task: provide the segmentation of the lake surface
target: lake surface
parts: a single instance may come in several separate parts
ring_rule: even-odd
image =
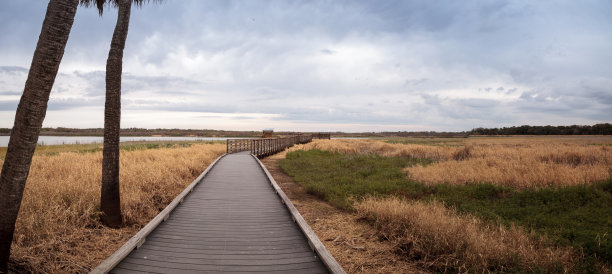
[[[40,136],[38,140],[38,145],[51,145],[74,144],[103,143],[103,137],[87,136]],[[141,137],[127,136],[125,137],[120,137],[120,142],[135,141],[224,141],[228,139],[242,139],[235,137],[159,137],[143,136]],[[0,136],[0,147],[7,147],[10,136]]]

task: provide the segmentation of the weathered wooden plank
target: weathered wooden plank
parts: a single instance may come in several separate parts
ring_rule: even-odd
[[[218,250],[208,249],[186,248],[167,246],[158,246],[151,244],[147,244],[149,245],[144,245],[137,250],[147,250],[151,252],[162,251],[184,254],[218,255],[238,255],[242,256],[255,255],[279,255],[299,253],[303,254],[305,253],[312,254],[312,250],[308,247],[302,246],[293,246],[283,249],[279,248],[269,249],[261,249],[239,250],[230,250],[224,249]]]
[[[312,251],[309,246],[305,245],[266,246],[261,247],[255,246],[249,246],[225,248],[225,246],[221,246],[199,245],[196,243],[188,245],[184,244],[172,244],[148,241],[150,242],[138,249],[164,249],[182,251],[186,253],[201,252],[212,254],[229,254],[227,253],[236,254],[279,254],[287,252],[301,252]]]
[[[157,230],[159,234],[171,236],[190,237],[193,235],[204,234],[209,235],[216,238],[241,239],[257,238],[262,239],[273,239],[291,237],[295,237],[295,231],[290,231],[276,230],[271,232],[264,230],[257,230],[227,231],[215,230],[217,231],[205,230],[177,231],[178,230]]]
[[[149,265],[128,263],[126,262],[114,269],[113,269],[111,273],[118,273],[116,274],[125,273],[133,273],[136,271],[147,273],[156,273],[165,274],[169,273],[176,274],[184,274],[207,273],[219,273],[220,269],[211,270],[209,271],[197,270],[177,269],[166,267],[155,266]]]
[[[267,223],[263,224],[251,224],[243,226],[237,227],[228,227],[223,224],[214,223],[216,224],[209,223],[205,221],[199,221],[193,220],[193,222],[189,222],[181,219],[171,219],[173,222],[172,227],[183,228],[188,228],[192,227],[197,228],[227,228],[228,231],[237,230],[247,230],[260,228],[261,229],[269,228],[271,229],[285,227],[295,227],[290,224],[285,223],[276,225],[277,224],[271,224]]]
[[[178,255],[183,258],[200,259],[217,259],[240,260],[270,260],[298,258],[313,256],[313,253],[310,251],[306,251],[290,253],[272,254],[255,254],[233,253],[224,253],[220,254],[216,253],[210,253],[196,252],[198,253],[175,251],[169,251],[164,249],[160,250],[154,250],[141,248],[135,251],[134,254],[136,256],[140,256],[139,252],[145,251],[147,252],[142,254],[150,254],[158,256],[166,256],[170,257]]]
[[[117,251],[90,272],[93,273],[107,273],[114,267],[134,249],[143,243],[148,235],[161,223],[165,220],[176,207],[180,204],[181,200],[190,193],[193,189],[219,161],[221,159],[228,154],[224,154],[216,159],[213,163],[211,163],[207,169],[201,174],[182,192],[163,210],[142,229],[134,236],[129,240]]]
[[[221,272],[228,273],[272,273],[285,273],[289,272],[293,274],[306,274],[327,273],[327,269],[304,268],[300,269],[284,270],[276,270],[278,271],[271,270],[257,271],[250,269],[241,271],[226,269],[220,269],[212,271],[193,270],[177,269],[161,267],[141,265],[136,265],[132,264],[128,265],[127,264],[121,268],[118,268],[113,271],[113,273],[174,273],[181,274],[190,273],[188,274],[197,273],[217,273]],[[127,269],[128,267],[135,268],[145,268],[148,270],[145,272],[140,272]]]
[[[195,241],[199,244],[208,245],[231,246],[258,245],[256,246],[281,246],[295,244],[301,244],[304,242],[303,239],[298,238],[284,239],[278,240],[244,239],[238,239],[224,238],[220,239],[215,237],[206,237],[208,236],[187,238],[181,237],[171,236],[164,234],[160,235],[156,235],[152,236],[147,240],[155,240],[162,243],[166,243],[189,244]]]
[[[235,239],[239,240],[244,239],[253,239],[255,238],[259,240],[278,240],[300,238],[295,236],[296,233],[293,231],[281,230],[277,230],[270,232],[263,230],[257,230],[253,233],[251,230],[233,231],[219,231],[221,230],[213,231],[208,230],[206,231],[192,231],[170,230],[164,230],[158,229],[156,234],[166,237],[174,237],[191,238],[195,235],[203,234],[202,232],[206,233],[204,237],[208,238],[223,239]]]
[[[269,259],[260,259],[256,258],[252,259],[241,257],[230,259],[226,256],[217,256],[217,258],[206,257],[202,258],[191,258],[183,256],[179,256],[182,254],[166,255],[160,255],[147,252],[142,254],[135,253],[135,255],[125,259],[126,262],[142,263],[151,262],[159,263],[162,267],[164,263],[168,265],[173,264],[209,265],[220,266],[271,266],[272,269],[277,266],[286,265],[310,263],[319,261],[317,257],[312,255],[308,256],[283,258]]]
[[[147,236],[147,240],[139,249],[135,249],[116,266],[116,271],[145,271],[169,273],[211,272],[263,272],[326,273],[327,269],[317,254],[310,249],[308,240],[301,229],[292,221],[293,217],[277,195],[257,159],[246,151],[228,155],[220,160],[199,185],[184,200],[158,228]],[[282,145],[280,141],[275,142]]]
[[[344,269],[339,264],[329,252],[318,238],[314,232],[303,218],[296,208],[295,208],[290,200],[276,182],[269,172],[257,157],[254,157],[257,161],[261,168],[265,173],[276,192],[281,198],[286,207],[288,208],[296,223],[297,223],[308,239],[310,245],[320,257],[328,269],[333,273],[345,273]]]
[[[194,220],[191,223],[181,219],[174,219],[170,218],[169,220],[172,220],[173,223],[173,227],[182,227],[186,228],[193,227],[198,228],[202,227],[206,228],[208,227],[223,228],[227,228],[228,231],[234,231],[247,230],[253,228],[253,229],[264,228],[271,228],[271,229],[279,227],[293,227],[285,223],[276,225],[267,223],[259,225],[257,224],[252,224],[239,227],[236,226],[232,227],[228,227],[223,224],[210,224],[205,221],[198,221]]]
[[[160,261],[128,257],[125,259],[123,264],[133,264],[167,268],[175,270],[185,270],[208,271],[216,271],[220,272],[227,271],[247,271],[251,272],[272,271],[287,271],[303,269],[308,269],[319,270],[323,267],[320,263],[312,262],[291,263],[285,264],[272,264],[262,265],[257,261],[252,261],[251,265],[246,264],[236,265],[230,265],[219,263],[206,262],[206,263],[185,262],[171,261]]]
[[[160,272],[159,272],[143,271],[145,270],[141,271],[128,269],[120,268],[115,268],[112,273],[123,274],[132,274],[149,273],[162,273]],[[159,269],[157,270],[159,271]]]

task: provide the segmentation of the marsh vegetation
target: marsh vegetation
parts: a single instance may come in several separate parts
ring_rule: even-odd
[[[280,165],[284,171],[309,192],[322,198],[336,206],[359,214],[378,228],[380,236],[397,244],[397,251],[430,271],[543,271],[547,272],[570,271],[599,271],[609,267],[612,256],[612,241],[609,237],[612,219],[612,152],[610,148],[612,137],[514,137],[508,138],[427,139],[362,140],[343,140],[319,141],[292,148]]]
[[[58,272],[87,272],[111,254],[157,214],[216,158],[225,152],[225,144],[221,142],[172,142],[160,142],[156,143],[121,143],[121,200],[125,226],[119,229],[113,229],[103,226],[98,218],[101,213],[99,203],[102,156],[102,144],[50,146],[39,146],[35,152],[16,227],[11,254],[12,264],[10,268],[19,272],[53,273]]]
[[[378,231],[378,236],[388,242],[408,261],[428,271],[543,271],[547,272],[568,271],[588,272],[609,269],[612,245],[609,234],[612,223],[611,137],[566,137],[560,138],[514,137],[510,138],[466,138],[451,139],[403,138],[383,140],[316,140],[312,143],[294,146],[280,162],[281,168],[309,192],[346,212],[359,216]],[[119,229],[110,229],[100,224],[98,199],[102,144],[39,146],[36,150],[17,225],[13,247],[12,270],[42,272],[85,272],[103,260],[134,234],[162,209],[211,162],[226,150],[223,142],[134,142],[121,144],[121,181],[122,205],[126,226]],[[414,170],[445,173],[445,180],[427,180]],[[501,177],[479,176],[479,172],[488,169],[506,170],[508,174]],[[529,173],[527,167],[536,164],[548,165],[551,172],[532,177],[546,168]],[[470,163],[472,170],[451,169]],[[570,174],[576,169],[583,175]],[[533,178],[545,178],[534,183]]]

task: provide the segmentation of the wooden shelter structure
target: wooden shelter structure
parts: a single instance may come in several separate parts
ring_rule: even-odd
[[[273,136],[273,129],[264,129],[263,131],[262,138],[272,138]]]

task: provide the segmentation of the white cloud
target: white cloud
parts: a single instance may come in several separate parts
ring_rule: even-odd
[[[277,128],[298,130],[302,127],[314,130],[468,130],[473,127],[524,124],[557,124],[609,122],[612,105],[612,54],[610,50],[612,21],[606,12],[612,5],[606,1],[552,3],[527,1],[500,1],[485,3],[480,1],[444,2],[403,1],[379,3],[355,1],[182,1],[174,0],[134,9],[124,59],[122,126],[239,129]],[[104,98],[104,68],[116,11],[109,8],[101,19],[93,9],[80,8],[53,91],[45,125],[92,127],[100,122]],[[25,79],[24,67],[28,65],[41,21],[22,19],[39,17],[45,5],[22,5],[16,0],[0,2],[0,10],[13,9],[21,16],[2,17],[0,28],[10,38],[0,42],[0,50],[10,57],[0,61],[0,126],[11,126],[10,110],[14,108]],[[25,24],[19,31],[8,28],[18,24]]]

